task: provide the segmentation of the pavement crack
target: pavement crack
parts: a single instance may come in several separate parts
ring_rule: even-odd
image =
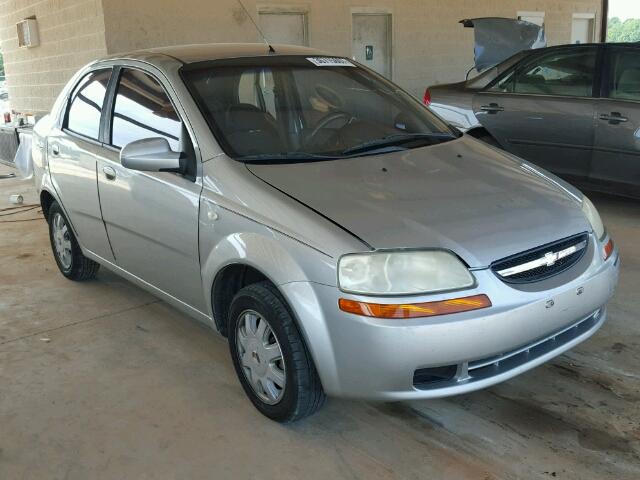
[[[47,329],[21,336],[6,340],[1,341],[0,345],[3,345],[44,334],[60,330],[82,324],[102,319],[103,318],[123,313],[148,306],[160,302],[160,300],[156,300],[148,302],[142,304],[126,308],[118,311],[106,313],[85,319],[73,322],[56,327]]]

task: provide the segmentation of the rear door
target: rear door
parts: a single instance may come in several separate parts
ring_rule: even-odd
[[[640,194],[640,49],[632,46],[609,46],[603,84],[603,98],[598,102],[594,157],[589,179],[609,189],[615,189],[623,193]],[[613,181],[618,185],[612,186]]]
[[[549,170],[569,178],[584,178],[588,176],[593,144],[596,101],[593,97],[597,86],[594,73],[599,61],[598,46],[581,46],[564,49],[550,49],[527,57],[474,98],[474,111],[479,121],[497,140],[507,150]]]
[[[103,151],[100,141],[100,128],[107,90],[112,72],[111,68],[90,71],[80,80],[71,93],[62,128],[53,128],[47,138],[49,166],[51,176],[54,186],[81,245],[92,252],[109,261],[114,260],[102,219],[97,183],[97,162]]]
[[[160,82],[161,74],[132,67],[119,69],[118,78],[113,100],[109,106],[110,118],[105,135],[106,153],[98,166],[98,182],[103,217],[118,266],[200,312],[206,311],[202,287],[198,245],[198,222],[201,181],[196,179],[197,160],[194,145],[186,126],[168,92],[169,84]],[[120,164],[120,149],[134,140],[164,137],[173,150],[183,152],[191,164],[191,175],[165,172],[146,172],[127,169]]]

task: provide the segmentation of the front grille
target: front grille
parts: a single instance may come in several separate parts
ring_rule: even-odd
[[[563,272],[577,263],[586,252],[589,238],[587,232],[577,235],[508,257],[494,262],[491,266],[492,271],[502,280],[507,283],[528,283],[541,281]]]

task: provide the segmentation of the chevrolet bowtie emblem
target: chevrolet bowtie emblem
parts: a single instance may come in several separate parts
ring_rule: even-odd
[[[559,257],[559,253],[557,252],[549,252],[544,255],[544,257],[545,263],[547,267],[551,267],[552,266],[558,261]]]
[[[549,268],[555,265],[560,261],[572,256],[585,249],[588,244],[587,240],[585,239],[573,245],[555,252],[551,251],[544,254],[536,259],[517,265],[512,266],[508,268],[497,270],[498,275],[505,277],[510,277],[544,267]],[[574,262],[578,260],[579,256],[574,258]]]

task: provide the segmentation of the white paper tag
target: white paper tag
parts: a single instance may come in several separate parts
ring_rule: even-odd
[[[345,58],[325,57],[307,57],[307,60],[314,64],[315,66],[324,67],[333,67],[337,66],[346,67],[354,67],[356,66]]]

